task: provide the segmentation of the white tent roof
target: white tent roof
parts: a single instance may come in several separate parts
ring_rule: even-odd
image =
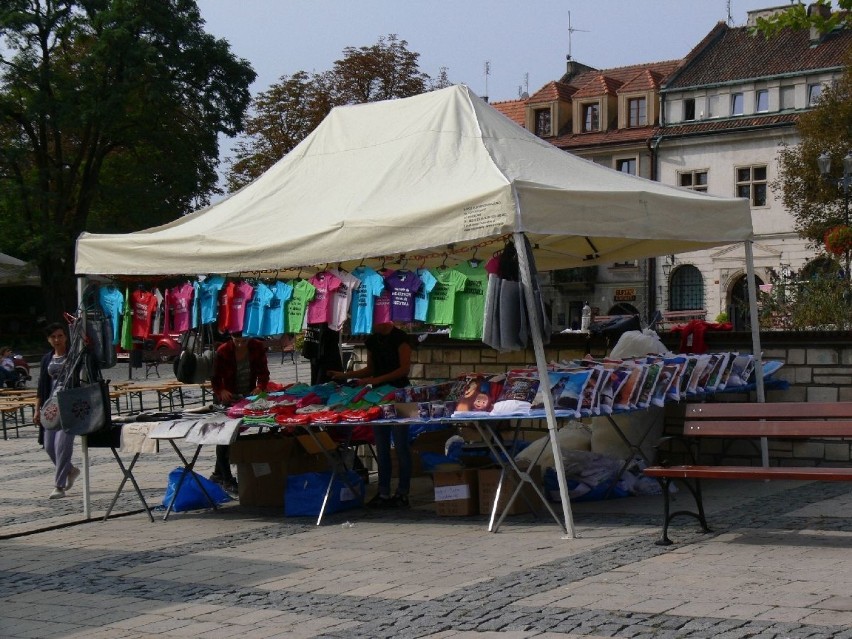
[[[165,225],[129,234],[82,234],[77,243],[76,271],[80,274],[188,274],[269,271],[330,263],[352,267],[365,258],[387,257],[390,262],[402,253],[414,264],[444,262],[444,255],[470,257],[472,246],[489,238],[496,241],[479,255],[484,257],[502,246],[502,235],[524,231],[533,243],[538,269],[576,267],[693,250],[744,240],[752,236],[751,214],[746,200],[713,197],[616,172],[559,150],[509,120],[462,85],[410,98],[335,108],[311,135],[254,182],[224,200]]]

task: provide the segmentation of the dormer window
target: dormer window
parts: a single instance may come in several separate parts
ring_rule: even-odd
[[[543,108],[541,109],[535,109],[534,114],[534,118],[535,134],[540,137],[552,136],[551,117],[551,108]]]
[[[628,127],[638,127],[647,125],[647,103],[646,98],[641,97],[639,98],[632,98],[628,99]]]
[[[808,107],[815,107],[821,95],[822,85],[820,84],[809,84],[808,87]]]
[[[596,101],[595,103],[582,104],[582,112],[583,132],[600,131],[600,106]]]
[[[768,112],[769,110],[769,94],[768,90],[764,89],[762,90],[758,90],[755,95],[755,112],[759,113]]]
[[[686,98],[683,102],[683,121],[690,121],[695,120],[695,98]]]

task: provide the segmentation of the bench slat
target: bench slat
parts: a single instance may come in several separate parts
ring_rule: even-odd
[[[774,420],[747,422],[727,421],[688,421],[684,423],[684,435],[692,437],[735,437],[739,438],[762,437],[796,438],[831,437],[852,437],[852,419],[848,420],[814,420],[780,421]]]
[[[741,403],[728,402],[722,403],[689,404],[686,410],[685,419],[690,421],[705,419],[733,419],[742,421],[764,418],[791,419],[802,418],[852,418],[852,402],[827,402],[823,403],[799,402],[753,403]]]
[[[671,467],[648,467],[643,472],[648,476],[657,477],[721,479],[772,479],[834,481],[847,481],[852,480],[852,468],[822,467],[772,467],[728,466],[724,467],[716,466],[675,466]]]

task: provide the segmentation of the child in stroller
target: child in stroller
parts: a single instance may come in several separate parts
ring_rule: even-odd
[[[29,376],[16,365],[13,351],[9,346],[0,347],[0,381],[3,387],[16,389],[20,389],[24,387]]]

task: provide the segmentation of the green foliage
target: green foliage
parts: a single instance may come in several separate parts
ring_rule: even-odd
[[[335,106],[407,97],[450,85],[446,69],[442,68],[434,81],[418,67],[419,54],[408,50],[408,43],[391,34],[370,46],[345,48],[341,59],[337,60],[330,71],[312,74],[302,71],[286,76],[257,97],[252,104],[253,115],[247,121],[245,135],[235,147],[235,157],[227,176],[228,189],[234,191],[253,181],[289,152],[311,132]]]
[[[826,8],[826,16],[819,10],[810,10],[803,4],[794,4],[782,11],[767,18],[758,18],[752,32],[761,34],[768,38],[772,37],[784,28],[803,29],[814,27],[825,33],[843,24],[852,27],[852,0],[836,0],[840,11],[831,13],[830,9],[832,4],[831,0],[816,0],[811,4]]]
[[[782,285],[778,284],[774,285],[771,293],[760,293],[760,320],[761,328],[768,329],[809,330],[846,330],[852,327],[852,307],[850,307],[850,282],[845,278],[835,275]]]
[[[729,317],[727,312],[720,312],[716,317],[714,321],[717,323],[725,323],[729,321]]]
[[[75,299],[73,274],[74,242],[82,230],[118,232],[136,230],[174,219],[206,202],[216,190],[219,134],[234,135],[241,131],[250,99],[249,87],[256,75],[248,63],[231,54],[228,43],[206,34],[195,0],[5,0],[0,6],[0,209],[4,214],[0,230],[0,248],[14,247],[15,256],[39,262],[50,317],[73,307]]]

